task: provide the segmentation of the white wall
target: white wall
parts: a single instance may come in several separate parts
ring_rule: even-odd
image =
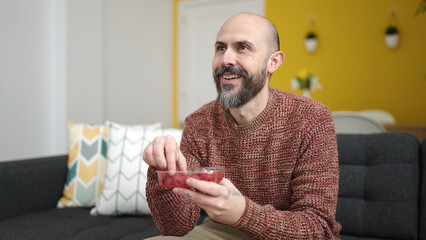
[[[105,119],[126,123],[147,123],[159,121],[166,127],[171,127],[172,123],[172,42],[172,8],[172,0],[107,0],[105,7],[105,92]]]
[[[67,2],[67,41],[68,113],[68,119],[79,122],[101,123],[106,120],[132,124],[141,123],[148,123],[160,121],[166,127],[172,127],[172,108],[171,103],[172,87],[172,0],[75,0]]]
[[[64,47],[62,43],[64,39],[64,33],[61,29],[64,23],[63,16],[64,5],[62,1],[42,0],[27,1],[23,0],[0,0],[0,30],[1,34],[0,43],[0,161],[10,159],[56,154],[65,150],[65,132],[62,126],[58,127],[57,123],[65,119],[64,113],[65,94],[63,73],[64,65]]]
[[[130,124],[160,122],[166,127],[171,127],[172,123],[172,84],[172,0],[75,0],[67,2],[67,46],[68,54],[67,58],[68,96],[68,119],[79,122],[101,123],[107,120]]]
[[[66,18],[67,22],[66,27],[67,36],[66,41],[67,63],[67,69],[66,73],[67,79],[67,119],[71,121],[98,124],[104,122],[104,87],[105,89],[104,77],[104,0],[68,0],[66,6]]]
[[[165,127],[170,127],[172,123],[171,89],[172,75],[172,0],[0,0],[0,113],[0,161],[10,160],[66,153],[67,135],[66,120],[91,123],[102,123],[106,120],[133,124],[161,121]]]

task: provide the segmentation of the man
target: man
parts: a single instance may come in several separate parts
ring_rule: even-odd
[[[244,13],[232,17],[226,21],[218,33],[212,67],[218,94],[218,99],[205,105],[186,118],[180,148],[172,137],[157,138],[147,146],[142,157],[150,167],[148,173],[147,198],[154,220],[163,235],[184,236],[184,239],[278,239],[339,239],[340,226],[335,219],[338,188],[338,163],[336,142],[333,121],[327,108],[314,100],[269,87],[268,83],[272,74],[284,61],[284,55],[279,49],[279,41],[276,29],[270,21],[259,15]],[[175,188],[171,190],[162,188],[158,185],[155,171],[159,169],[174,171],[200,166],[225,166],[225,178],[218,184],[190,178],[186,183],[194,189]],[[209,217],[199,226],[195,227],[202,207]]]

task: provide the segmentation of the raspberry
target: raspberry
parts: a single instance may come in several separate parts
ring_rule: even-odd
[[[190,174],[176,173],[173,175],[169,175],[168,172],[160,172],[160,174],[158,174],[159,182],[160,185],[165,188],[172,188],[177,187],[186,188],[190,188],[186,183],[187,178],[190,177],[192,178],[201,180],[214,182],[219,183],[222,179],[224,177],[222,172],[218,171],[216,172],[212,172],[208,173],[207,171],[203,171],[203,172],[194,173]]]

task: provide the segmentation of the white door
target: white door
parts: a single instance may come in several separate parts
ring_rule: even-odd
[[[179,123],[183,123],[185,117],[203,105],[215,99],[217,95],[212,74],[211,64],[212,62],[217,32],[225,21],[230,17],[238,13],[245,12],[250,12],[264,15],[264,0],[236,0],[232,1],[226,0],[198,0],[194,1],[180,2],[178,6],[179,11],[178,36],[178,119]]]

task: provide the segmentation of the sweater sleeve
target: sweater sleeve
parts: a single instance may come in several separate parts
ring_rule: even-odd
[[[149,206],[154,220],[162,235],[183,236],[195,227],[200,214],[200,208],[194,203],[187,198],[183,197],[172,192],[172,189],[163,189],[158,183],[156,172],[157,168],[149,167],[148,172],[148,178],[146,190],[147,200]],[[180,148],[184,155],[187,161],[187,168],[193,168],[201,166],[198,161],[199,158],[195,151],[190,151],[190,149],[196,149],[191,132],[187,127],[183,131]]]
[[[232,226],[245,232],[250,239],[339,239],[338,233],[340,226],[335,220],[335,212],[337,203],[338,185],[338,161],[336,137],[334,129],[334,124],[328,109],[326,109],[316,114],[306,122],[306,126],[299,132],[300,140],[299,158],[294,169],[291,182],[291,204],[288,210],[278,210],[270,205],[260,205],[247,198],[245,211],[240,219]]]
[[[157,169],[150,167],[148,170],[148,178],[146,190],[147,200],[149,206],[154,220],[162,235],[183,236],[194,228],[197,222],[201,210],[193,203],[188,200],[188,199],[174,193],[173,193],[171,189],[164,189],[158,184],[156,172]]]

